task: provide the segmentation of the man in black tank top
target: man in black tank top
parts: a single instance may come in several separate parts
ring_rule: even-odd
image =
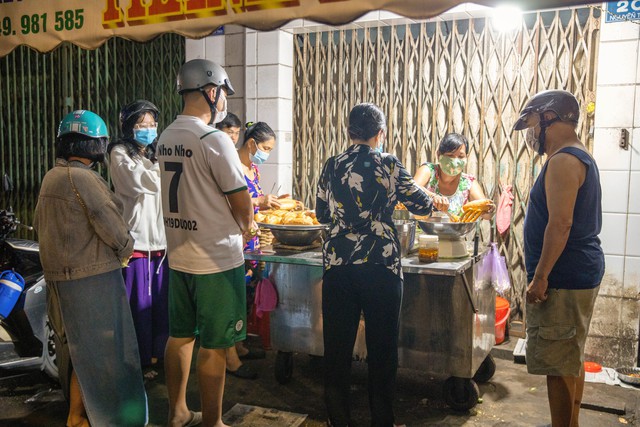
[[[579,117],[579,106],[575,97],[569,92],[557,90],[539,92],[530,99],[514,126],[514,130],[527,129],[526,143],[540,155],[547,155],[547,159],[531,191],[524,227],[525,260],[529,283],[526,293],[527,349],[526,358],[528,373],[547,376],[548,395],[553,426],[578,426],[579,412],[584,385],[584,348],[595,301],[604,271],[604,257],[598,236],[602,222],[600,181],[597,165],[578,137],[576,130]]]

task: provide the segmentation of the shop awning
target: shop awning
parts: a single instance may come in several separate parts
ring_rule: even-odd
[[[190,38],[200,38],[211,34],[220,26],[234,24],[260,30],[273,30],[292,20],[303,18],[333,25],[348,23],[369,11],[386,10],[414,19],[428,19],[464,2],[459,0],[76,0],[54,1],[32,0],[0,0],[0,56],[4,56],[20,45],[27,45],[41,52],[49,52],[65,40],[87,49],[97,48],[109,38],[115,36],[137,41],[145,41],[167,32],[174,32]],[[510,4],[526,10],[573,6],[589,2],[575,0],[475,0],[476,4],[491,6]]]

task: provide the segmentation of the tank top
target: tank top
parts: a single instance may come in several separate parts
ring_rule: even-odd
[[[429,191],[448,198],[449,204],[448,212],[453,215],[462,215],[462,206],[469,201],[469,196],[470,190],[475,179],[473,175],[462,173],[459,180],[458,186],[454,194],[449,196],[442,194],[439,189],[438,179],[439,177],[439,168],[434,163],[425,163],[430,172],[430,179],[425,188]]]
[[[604,274],[604,256],[598,236],[601,230],[602,221],[601,190],[598,167],[592,157],[582,150],[574,147],[564,147],[556,153],[566,153],[577,157],[587,168],[585,180],[578,191],[573,214],[573,222],[565,248],[552,269],[548,278],[549,287],[559,289],[588,289],[598,287]],[[530,193],[530,199],[524,223],[524,239],[525,261],[528,279],[532,280],[541,255],[545,231],[549,218],[545,187],[545,175],[549,160],[546,161]]]

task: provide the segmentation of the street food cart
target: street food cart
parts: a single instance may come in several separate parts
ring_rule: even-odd
[[[404,290],[400,319],[399,342],[399,366],[447,378],[444,385],[444,397],[448,405],[455,409],[466,410],[476,405],[479,394],[476,382],[487,382],[495,373],[495,363],[489,353],[494,344],[495,304],[495,292],[483,272],[486,249],[476,256],[463,259],[427,264],[420,263],[415,255],[403,258]],[[293,351],[318,356],[323,356],[322,311],[322,250],[297,251],[276,249],[272,251],[245,253],[245,259],[270,262],[270,275],[278,293],[278,306],[271,314],[271,346],[279,352],[276,357],[275,376],[280,383],[287,383],[293,375]],[[360,356],[364,353],[362,337],[357,337],[354,356]]]

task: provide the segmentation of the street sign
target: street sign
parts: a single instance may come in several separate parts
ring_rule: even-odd
[[[634,0],[632,1],[617,1],[607,2],[607,12],[605,18],[605,23],[615,22],[619,22],[636,20],[640,20],[640,0]]]

